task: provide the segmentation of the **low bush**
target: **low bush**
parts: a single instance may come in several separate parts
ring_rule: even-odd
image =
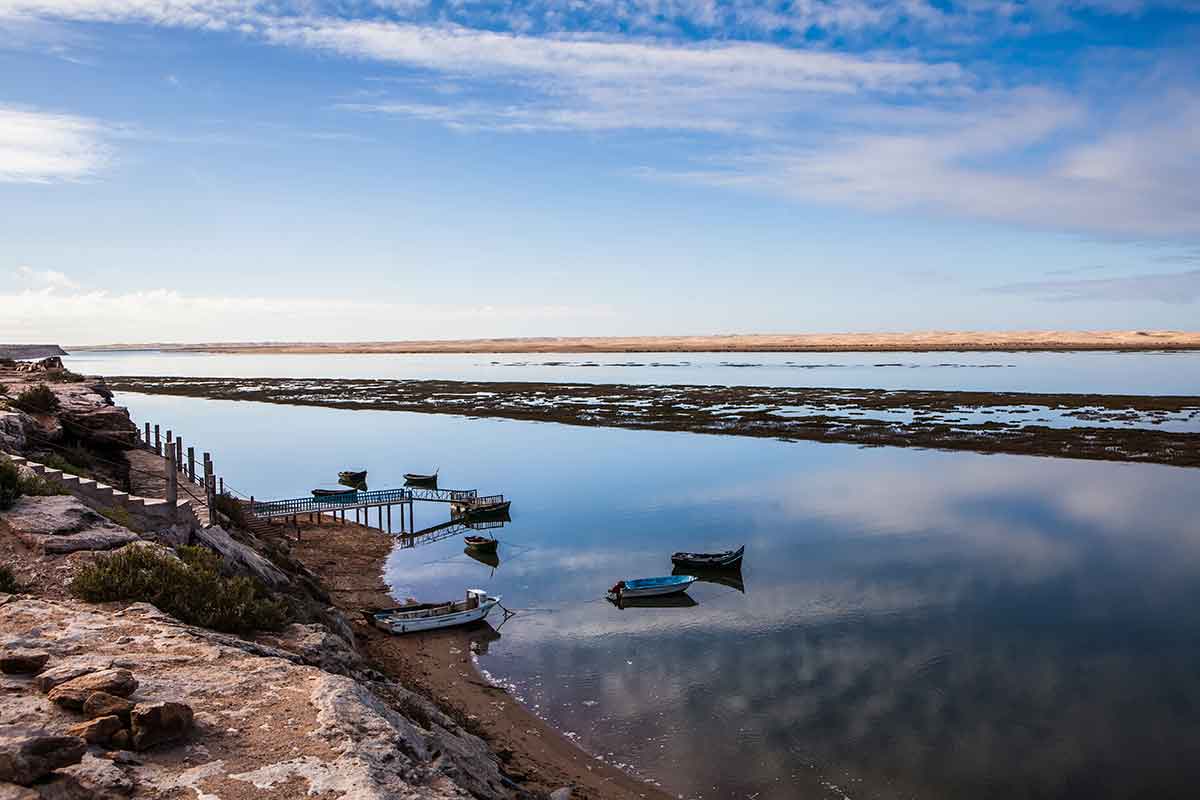
[[[86,380],[85,376],[66,369],[60,370],[53,370],[46,373],[46,380],[58,383],[80,383]]]
[[[133,522],[132,516],[127,509],[117,506],[96,509],[100,514],[112,522],[116,524],[131,530],[135,530],[135,525]]]
[[[273,598],[259,582],[247,577],[226,577],[220,574],[221,561],[218,555],[202,547],[179,547],[176,558],[150,547],[127,547],[114,554],[101,556],[78,572],[70,585],[73,594],[88,602],[127,601],[147,602],[187,623],[226,632],[247,633],[256,630],[277,630],[287,622],[286,608],[280,600]]]
[[[16,405],[27,412],[36,413],[47,413],[57,410],[60,404],[58,398],[50,388],[43,383],[27,389],[18,394],[15,401]]]
[[[7,510],[13,507],[22,494],[22,480],[17,465],[10,461],[4,459],[0,464],[0,510]]]
[[[0,564],[0,593],[14,594],[20,592],[21,588],[11,568],[7,565]]]
[[[241,503],[229,494],[216,494],[216,509],[223,514],[237,526],[244,528],[246,520]]]
[[[75,475],[89,477],[94,465],[94,459],[91,453],[84,448],[77,446],[64,448],[59,452],[50,452],[38,458],[45,466]]]

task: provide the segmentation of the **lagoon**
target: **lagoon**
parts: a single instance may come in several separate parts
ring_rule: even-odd
[[[334,480],[339,469],[366,468],[373,489],[399,485],[401,472],[442,468],[442,485],[504,493],[513,499],[512,522],[499,530],[499,568],[471,559],[458,538],[392,552],[386,574],[397,598],[459,596],[467,585],[487,588],[517,612],[478,657],[480,667],[592,753],[622,764],[683,797],[976,798],[1143,796],[1190,797],[1200,774],[1200,623],[1193,609],[1200,583],[1200,496],[1194,469],[803,443],[374,411],[354,411],[122,394],[136,421],[161,422],[210,451],[230,486],[262,498],[297,496]],[[670,573],[671,551],[738,546],[747,544],[742,591],[712,582],[693,585],[691,607],[617,609],[601,597],[617,579]],[[417,507],[418,527],[445,520],[444,506]]]

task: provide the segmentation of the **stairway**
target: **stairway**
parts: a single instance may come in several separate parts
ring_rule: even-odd
[[[172,514],[165,499],[136,496],[91,479],[71,474],[19,456],[0,454],[16,465],[26,467],[35,474],[62,487],[86,505],[98,511],[119,510],[127,512],[149,528],[167,524],[177,524],[192,521],[198,525],[202,524],[190,499],[177,501],[176,513]]]

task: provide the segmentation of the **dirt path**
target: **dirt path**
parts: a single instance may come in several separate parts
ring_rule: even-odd
[[[301,539],[293,553],[322,579],[337,606],[351,619],[365,656],[383,670],[424,695],[468,729],[484,738],[505,762],[505,771],[525,788],[547,793],[563,786],[573,787],[572,799],[603,800],[666,800],[670,795],[588,755],[520,705],[504,689],[489,685],[476,670],[471,655],[472,644],[491,628],[472,627],[393,637],[366,624],[361,611],[396,605],[383,580],[383,567],[393,544],[392,536],[353,524],[340,525],[327,522],[321,526],[301,525]]]

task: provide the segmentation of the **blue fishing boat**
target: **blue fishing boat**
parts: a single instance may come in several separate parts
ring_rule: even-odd
[[[609,595],[618,599],[668,595],[686,591],[697,579],[692,575],[673,575],[669,576],[624,580],[617,583],[609,590]]]

